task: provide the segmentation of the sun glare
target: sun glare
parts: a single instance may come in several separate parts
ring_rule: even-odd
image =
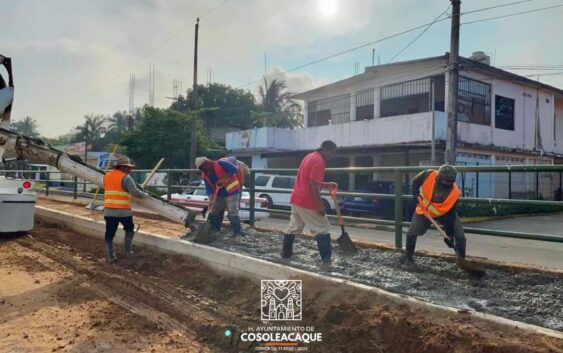
[[[338,1],[336,0],[318,0],[319,11],[323,16],[328,17],[334,16],[336,14],[338,5]]]

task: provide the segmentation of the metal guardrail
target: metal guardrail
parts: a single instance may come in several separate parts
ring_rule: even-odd
[[[339,192],[339,196],[354,197],[361,197],[373,199],[385,199],[394,201],[394,220],[387,220],[345,216],[344,219],[350,222],[382,225],[394,227],[395,243],[395,248],[402,248],[403,227],[408,227],[410,222],[403,222],[403,209],[404,201],[412,200],[412,195],[404,194],[403,186],[406,173],[415,173],[431,168],[436,170],[439,166],[434,167],[372,167],[330,168],[326,169],[326,173],[338,173],[342,174],[353,173],[394,173],[395,194],[389,194],[350,192]],[[532,166],[515,165],[511,166],[457,166],[458,173],[508,173],[509,199],[495,198],[461,197],[459,203],[540,207],[560,207],[563,211],[563,201],[525,200],[512,198],[511,186],[512,182],[511,173],[536,173],[536,191],[538,188],[537,173],[558,173],[559,188],[563,190],[563,165],[554,165]],[[72,198],[92,193],[78,193],[78,185],[93,185],[79,180],[75,177],[71,180],[54,180],[50,179],[50,174],[62,174],[58,171],[24,170],[0,170],[0,174],[17,174],[24,177],[39,174],[46,177],[42,179],[26,178],[44,184],[44,192],[48,196],[53,183],[64,183],[72,186]],[[255,224],[255,202],[257,192],[280,193],[291,193],[291,190],[275,190],[256,188],[254,184],[255,179],[258,174],[296,175],[298,169],[252,169],[248,182],[248,190],[250,194],[250,206],[242,209],[249,210],[251,226]],[[512,238],[536,240],[563,243],[563,237],[551,235],[530,233],[503,231],[499,230],[464,227],[465,232],[470,233]],[[156,186],[150,186],[153,188],[166,190],[167,200],[171,199],[173,189],[204,189],[200,186],[172,184],[172,176],[179,173],[186,176],[199,171],[191,169],[164,169],[159,173],[166,173],[166,185]],[[268,209],[270,213],[286,215],[291,213],[286,210]],[[151,172],[149,170],[140,169],[132,171],[132,175]],[[323,191],[322,195],[329,195]],[[329,215],[332,220],[335,216]]]

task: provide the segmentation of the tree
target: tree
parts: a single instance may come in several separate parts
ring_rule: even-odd
[[[290,128],[301,127],[303,123],[302,107],[291,98],[292,94],[288,91],[284,81],[274,79],[269,82],[265,76],[263,83],[259,88],[260,102],[261,111],[253,113],[253,123],[257,126],[267,126],[285,128]]]
[[[207,130],[216,127],[229,127],[241,129],[248,129],[252,127],[251,112],[259,110],[254,97],[251,93],[240,89],[235,89],[228,85],[215,83],[208,85],[198,85],[198,115]],[[171,109],[182,112],[193,110],[193,90],[189,89],[186,97],[180,96],[178,100],[171,105]]]
[[[159,109],[146,106],[142,112],[142,118],[137,128],[126,136],[122,143],[126,149],[125,153],[134,160],[139,168],[151,169],[157,163],[160,158],[165,157],[168,168],[189,168],[190,163],[189,158],[191,130],[191,120],[194,117],[189,113],[183,113],[167,109]],[[198,150],[198,154],[206,154],[207,150],[215,147],[206,134],[204,134],[203,124],[200,121],[197,126]]]
[[[27,116],[23,120],[14,122],[10,124],[10,129],[19,133],[26,136],[35,138],[39,137],[38,126],[37,122],[34,118]]]
[[[102,115],[95,115],[91,114],[86,116],[84,124],[76,127],[77,133],[72,140],[72,142],[82,142],[87,140],[89,146],[91,146],[92,150],[99,150],[103,149],[104,145],[103,138],[107,130],[105,126],[107,118]]]
[[[114,113],[112,117],[107,118],[108,125],[107,126],[107,130],[103,137],[102,141],[100,142],[104,147],[105,150],[113,150],[113,145],[117,144],[119,145],[129,131],[133,129],[136,124],[139,118],[137,118],[137,112],[132,116],[124,111],[119,111]]]
[[[107,132],[114,132],[123,136],[127,131],[129,127],[131,118],[125,111],[119,111],[114,113],[112,117],[107,118],[108,125],[107,126]]]

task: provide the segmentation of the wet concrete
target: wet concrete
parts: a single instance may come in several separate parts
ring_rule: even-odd
[[[503,269],[487,268],[487,275],[480,279],[473,278],[457,268],[456,264],[442,259],[425,256],[416,256],[416,269],[406,269],[398,262],[403,253],[397,251],[373,249],[360,249],[355,257],[346,257],[340,251],[337,245],[333,243],[333,265],[330,269],[322,268],[315,241],[309,238],[296,238],[293,257],[290,262],[280,258],[282,234],[264,233],[249,230],[246,237],[229,238],[227,229],[220,233],[217,241],[209,245],[219,248],[314,272],[322,272],[329,275],[373,286],[393,292],[405,294],[432,302],[464,309],[471,309],[515,320],[563,331],[563,275]]]

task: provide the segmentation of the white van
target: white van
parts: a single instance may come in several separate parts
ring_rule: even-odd
[[[290,196],[294,186],[296,177],[294,176],[261,174],[256,176],[255,182],[256,194],[261,198],[267,199],[268,207],[275,207],[290,208]],[[334,203],[331,197],[322,195],[323,202],[328,213],[335,209]],[[286,193],[279,193],[274,191],[286,191]]]
[[[8,179],[0,175],[0,234],[5,233],[26,233],[34,228],[34,215],[37,196],[33,189],[33,182],[26,180],[12,179]]]

